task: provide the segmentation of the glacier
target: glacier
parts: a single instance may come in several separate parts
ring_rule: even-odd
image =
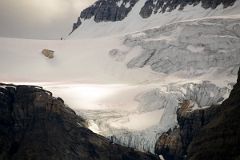
[[[205,10],[199,6],[188,6],[182,11],[177,10],[151,16],[147,19],[142,19],[138,14],[145,1],[139,0],[128,16],[123,21],[95,23],[92,19],[83,21],[82,25],[77,29],[65,40],[39,40],[4,38],[0,38],[0,78],[2,82],[21,84],[29,84],[40,85],[53,92],[54,96],[62,97],[66,104],[87,120],[90,129],[110,139],[114,142],[140,150],[153,152],[156,139],[170,128],[177,126],[176,111],[182,101],[187,100],[191,102],[192,110],[208,107],[220,103],[227,98],[237,77],[237,71],[240,65],[240,25],[239,0],[234,6],[224,9],[220,6],[214,10],[209,9]],[[55,50],[55,57],[50,60],[42,56],[40,51],[44,48]]]

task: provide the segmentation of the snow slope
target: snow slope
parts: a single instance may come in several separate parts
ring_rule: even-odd
[[[12,81],[16,80],[20,82],[36,82],[40,81],[53,82],[73,82],[75,81],[83,83],[110,83],[112,82],[117,83],[126,81],[127,82],[140,82],[147,79],[156,77],[155,73],[148,72],[148,70],[142,70],[138,69],[134,70],[126,70],[127,67],[112,60],[108,55],[102,53],[107,53],[114,47],[122,47],[122,49],[126,48],[118,38],[110,37],[108,38],[88,39],[73,41],[57,41],[35,40],[10,39],[2,38],[0,40],[1,66],[1,81]],[[55,57],[52,61],[42,56],[41,51],[45,48],[51,49],[55,51]],[[135,52],[139,52],[137,48]]]
[[[91,20],[87,20],[65,40],[61,41],[14,39],[0,38],[0,82],[7,82],[40,85],[49,90],[56,96],[62,97],[68,105],[88,120],[90,129],[112,139],[114,142],[146,151],[153,151],[156,140],[160,134],[177,125],[176,118],[176,111],[180,103],[184,100],[190,100],[194,110],[220,103],[228,96],[232,86],[236,82],[237,72],[240,65],[240,16],[239,9],[240,1],[236,1],[234,6],[224,9],[220,6],[214,10],[206,10],[199,6],[194,7],[188,6],[182,11],[176,10],[162,14],[156,14],[147,19],[141,19],[138,13],[145,0],[139,0],[128,16],[123,21],[96,23]],[[53,59],[46,58],[40,53],[44,47],[55,51],[55,55]]]

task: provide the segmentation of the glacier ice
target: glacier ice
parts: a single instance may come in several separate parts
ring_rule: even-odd
[[[198,20],[185,21],[162,26],[147,30],[126,35],[123,39],[123,43],[129,50],[114,49],[110,51],[109,56],[118,61],[125,64],[129,69],[147,68],[149,65],[153,71],[169,78],[152,80],[139,85],[145,86],[145,90],[139,90],[134,99],[138,103],[138,107],[134,111],[121,113],[105,112],[101,111],[97,112],[90,112],[86,114],[87,119],[91,119],[91,126],[98,125],[98,132],[105,136],[110,138],[113,142],[132,147],[140,150],[153,152],[156,139],[160,134],[177,125],[176,116],[176,111],[180,103],[184,100],[189,100],[194,107],[191,109],[198,109],[218,104],[227,98],[234,82],[230,77],[236,77],[237,72],[236,68],[238,68],[240,63],[240,54],[239,19],[233,18],[207,18]],[[158,111],[163,111],[155,120],[159,122],[138,130],[128,127],[128,123],[136,123],[136,120],[132,122],[132,117],[137,118],[136,115],[153,114]],[[130,53],[135,47],[140,47],[142,51],[137,54]],[[139,115],[137,123],[143,123],[142,117]],[[146,116],[144,121],[151,121]]]

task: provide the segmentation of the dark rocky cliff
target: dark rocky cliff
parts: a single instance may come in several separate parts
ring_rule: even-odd
[[[193,139],[189,146],[187,151],[188,155],[188,159],[193,160],[211,159],[212,160],[239,160],[240,158],[240,100],[240,70],[239,70],[237,83],[234,87],[229,97],[221,106],[217,107],[217,112],[212,119],[208,124],[203,126],[199,132],[197,136],[193,137]]]
[[[196,6],[197,5],[201,2],[201,6],[205,9],[210,9],[208,8],[214,9],[219,5],[221,4],[226,8],[232,5],[233,5],[236,0],[147,0],[145,4],[141,9],[140,13],[141,17],[146,18],[150,17],[152,14],[161,13],[170,12],[176,9],[181,10],[183,10],[185,6],[190,5]]]
[[[136,160],[134,159],[143,160],[154,160],[158,158],[153,155],[135,151],[133,149],[114,144],[105,138],[92,132],[88,129],[86,127],[85,121],[80,117],[76,115],[74,111],[64,105],[64,101],[60,98],[54,98],[51,93],[39,87],[33,86],[20,86],[0,84],[0,159],[3,160],[99,160]]]
[[[232,160],[240,158],[240,145],[239,147],[240,139],[240,72],[239,70],[238,80],[231,93],[228,99],[224,101],[221,105],[199,110],[191,111],[188,110],[189,107],[187,101],[184,101],[180,108],[177,112],[179,127],[169,131],[160,136],[156,144],[155,148],[155,152],[164,156],[168,160],[179,160],[183,159],[198,160],[208,159],[215,160]]]
[[[128,14],[131,10],[138,0],[98,0],[98,1],[94,3],[94,4],[87,8],[82,11],[76,23],[74,23],[73,27],[73,31],[77,28],[82,24],[81,19],[85,20],[93,17],[93,18],[95,22],[110,21],[120,21],[124,19]]]

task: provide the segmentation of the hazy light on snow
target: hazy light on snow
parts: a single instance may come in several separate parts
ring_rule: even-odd
[[[106,84],[108,85],[88,84],[67,84],[65,85],[55,85],[51,86],[51,85],[46,87],[47,89],[52,91],[55,95],[56,92],[56,96],[65,97],[66,101],[67,99],[67,104],[71,106],[71,108],[78,109],[104,109],[105,106],[101,105],[101,100],[102,102],[105,98],[114,96],[116,93],[120,92],[120,91],[124,85],[116,84],[117,85]]]

